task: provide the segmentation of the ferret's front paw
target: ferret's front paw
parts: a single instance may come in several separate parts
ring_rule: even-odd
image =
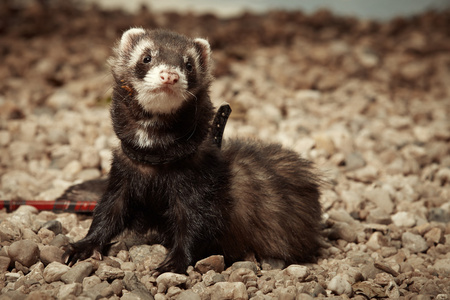
[[[77,261],[84,260],[90,257],[93,253],[95,249],[95,247],[90,246],[85,243],[81,242],[76,242],[78,243],[69,244],[67,247],[63,256],[63,260],[66,264],[70,266],[74,265]]]
[[[181,259],[181,258],[177,259],[172,257],[172,258],[167,257],[156,269],[159,273],[172,272],[182,274],[186,273],[187,267],[188,266],[185,259]]]

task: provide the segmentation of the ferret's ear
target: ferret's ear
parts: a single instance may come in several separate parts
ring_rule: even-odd
[[[131,50],[132,49],[137,37],[141,36],[141,35],[145,34],[145,30],[141,28],[131,28],[123,33],[123,34],[120,41],[119,48],[120,52],[126,52]]]
[[[194,41],[196,49],[199,54],[200,65],[206,70],[208,69],[210,60],[211,52],[211,50],[209,42],[205,39],[199,38],[195,38]]]

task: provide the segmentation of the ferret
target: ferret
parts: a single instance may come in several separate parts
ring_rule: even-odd
[[[223,255],[227,263],[251,257],[260,260],[266,258],[280,259],[289,264],[314,261],[321,243],[320,239],[321,207],[319,200],[321,181],[311,162],[301,158],[298,154],[277,144],[266,144],[258,141],[229,139],[219,148],[211,137],[211,121],[214,115],[214,108],[209,97],[209,89],[213,78],[211,74],[211,51],[209,42],[202,38],[192,38],[166,30],[145,30],[141,28],[132,28],[122,34],[109,61],[114,79],[111,109],[112,125],[121,144],[113,152],[113,159],[106,189],[94,211],[92,223],[85,238],[70,245],[65,254],[69,264],[90,257],[95,250],[103,253],[112,239],[127,229],[140,235],[152,230],[157,233],[157,242],[169,249],[167,256],[157,269],[161,272],[171,271],[181,273],[198,260],[213,254]]]

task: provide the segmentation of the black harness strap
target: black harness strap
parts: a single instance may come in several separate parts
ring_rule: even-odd
[[[211,131],[213,139],[213,143],[217,145],[217,147],[221,148],[222,142],[223,133],[228,119],[232,111],[230,105],[227,103],[223,103],[219,108],[217,112],[213,122]]]

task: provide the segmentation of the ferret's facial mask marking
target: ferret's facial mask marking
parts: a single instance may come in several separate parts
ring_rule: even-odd
[[[135,88],[137,92],[137,100],[144,109],[153,113],[166,114],[170,113],[178,109],[187,98],[187,79],[184,73],[179,68],[166,65],[157,65],[149,70],[142,81],[134,83]]]

